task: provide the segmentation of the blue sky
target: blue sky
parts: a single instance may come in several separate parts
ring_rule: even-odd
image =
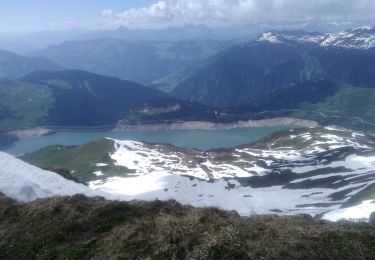
[[[83,0],[0,0],[0,32],[20,32],[42,30],[59,30],[73,28],[94,29],[112,29],[121,26],[126,26],[132,28],[144,28],[161,27],[194,23],[207,25],[218,24],[226,25],[236,23],[248,24],[254,22],[265,22],[271,20],[300,20],[338,20],[342,22],[351,19],[375,19],[375,0],[209,0]]]
[[[53,22],[77,21],[90,20],[100,16],[103,10],[110,9],[116,12],[122,12],[125,10],[132,8],[138,8],[143,6],[147,6],[155,2],[157,0],[0,0],[0,31],[4,31],[13,30],[17,31],[23,28],[38,29],[46,28],[47,25]]]

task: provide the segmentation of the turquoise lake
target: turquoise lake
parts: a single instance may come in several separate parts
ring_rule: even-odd
[[[18,155],[31,152],[44,147],[57,144],[66,145],[80,145],[99,138],[108,137],[122,140],[126,139],[151,143],[168,143],[179,147],[190,148],[195,148],[205,150],[221,148],[227,148],[249,143],[256,141],[272,133],[284,130],[290,129],[290,126],[277,126],[275,127],[241,128],[226,130],[174,130],[152,131],[113,132],[112,131],[106,132],[58,132],[52,135],[49,135],[38,138],[26,138],[18,140],[8,149],[4,151],[14,155]]]

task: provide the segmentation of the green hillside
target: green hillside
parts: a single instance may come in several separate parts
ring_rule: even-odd
[[[130,172],[127,168],[115,165],[113,160],[110,158],[110,154],[115,151],[114,142],[108,139],[101,139],[79,146],[65,146],[59,145],[46,147],[33,153],[21,156],[22,160],[29,162],[39,167],[44,168],[66,169],[73,173],[73,175],[83,182],[87,182],[103,178],[107,178],[113,176],[123,176]],[[92,173],[97,172],[99,171],[103,174],[100,178]]]
[[[41,84],[35,84],[23,81],[0,80],[0,132],[28,127],[33,127],[38,125],[38,121],[47,116],[53,104],[54,97],[53,99],[52,91],[48,86]]]
[[[292,114],[292,116],[315,120],[323,124],[334,124],[353,129],[358,129],[366,131],[375,131],[375,88],[363,88],[353,87],[349,85],[343,85],[335,95],[326,98],[324,101],[314,104],[306,102],[302,103],[297,107],[299,111]]]
[[[18,129],[39,126],[64,127],[96,127],[114,125],[119,120],[123,118],[128,108],[136,104],[155,98],[165,97],[166,94],[131,82],[81,71],[62,71],[58,72],[36,72],[28,75],[19,80],[0,80],[0,132],[5,132]]]

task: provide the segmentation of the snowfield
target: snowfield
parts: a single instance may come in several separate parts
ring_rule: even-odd
[[[368,221],[368,219],[372,212],[375,212],[375,201],[373,200],[368,200],[364,201],[359,205],[351,207],[335,210],[329,212],[324,215],[323,218],[324,219],[332,221],[336,221],[344,219],[347,220],[351,220],[355,221],[362,220]]]
[[[88,183],[89,187],[66,180],[54,173],[41,170],[4,153],[0,153],[0,192],[23,203],[40,198],[55,196],[68,196],[79,193],[89,196],[102,196],[108,199],[129,200],[163,200],[174,199],[181,203],[201,207],[213,206],[228,210],[234,210],[244,217],[254,214],[273,214],[286,215],[301,214],[320,215],[324,219],[335,221],[342,219],[355,220],[368,220],[371,213],[375,211],[375,197],[360,197],[375,186],[375,138],[358,133],[335,128],[291,130],[283,135],[269,138],[252,145],[246,145],[230,149],[207,151],[177,148],[169,145],[149,144],[126,140],[114,140],[115,152],[109,154],[115,164],[135,171],[127,177],[104,177],[101,171],[92,172],[98,179]],[[344,204],[353,198],[361,202],[342,209]]]
[[[77,194],[83,194],[89,197],[100,196],[108,198],[112,198],[112,196],[103,192],[93,190],[83,184],[79,184],[64,178],[54,172],[46,171],[26,163],[7,154],[0,151],[0,192],[11,198],[21,202],[29,202],[41,198],[46,198],[56,196],[71,196]]]

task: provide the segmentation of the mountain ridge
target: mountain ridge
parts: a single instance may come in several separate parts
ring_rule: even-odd
[[[62,66],[45,57],[28,57],[12,52],[0,49],[0,78],[7,78],[16,79],[21,77],[29,73],[40,70],[60,70],[64,69]]]
[[[52,72],[48,71],[31,73],[19,80],[6,80],[0,81],[0,102],[2,111],[6,116],[0,120],[0,129],[4,132],[25,128],[31,128],[39,126],[74,127],[99,127],[105,125],[115,125],[117,121],[123,118],[127,109],[131,106],[139,102],[144,102],[149,99],[166,97],[166,94],[155,89],[147,88],[136,83],[82,71],[72,70],[68,71],[58,71]]]
[[[175,42],[167,42],[165,39],[157,41],[145,41],[127,40],[116,38],[102,38],[98,39],[64,42],[58,45],[54,45],[38,51],[34,51],[31,55],[43,55],[69,68],[76,69],[80,69],[133,81],[145,85],[153,86],[153,82],[183,71],[186,73],[190,67],[194,67],[202,61],[207,58],[234,44],[229,41],[218,41],[198,38],[182,40]]]
[[[266,32],[262,34],[258,37],[257,41],[266,41],[272,43],[301,44],[308,44],[328,48],[333,47],[337,48],[358,49],[371,49],[375,47],[375,27],[367,27],[365,26],[334,33],[327,33],[309,32],[301,30],[283,31],[272,31]]]

